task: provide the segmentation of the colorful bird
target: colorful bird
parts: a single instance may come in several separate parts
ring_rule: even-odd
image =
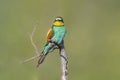
[[[56,17],[51,28],[49,30],[47,34],[47,37],[45,45],[42,52],[40,56],[40,59],[39,59],[37,67],[43,62],[46,56],[52,48],[56,46],[60,49],[64,48],[64,39],[66,32],[66,27],[64,26],[64,22],[62,17]]]

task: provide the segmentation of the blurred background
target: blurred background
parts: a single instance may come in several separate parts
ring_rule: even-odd
[[[20,61],[31,57],[35,55],[33,46],[31,44],[28,33],[31,33],[36,22],[39,22],[38,27],[35,33],[33,38],[39,50],[42,51],[45,41],[46,34],[56,16],[61,16],[64,18],[65,24],[67,28],[67,34],[65,40],[66,53],[67,53],[69,61],[69,76],[70,80],[120,80],[120,0],[0,0],[0,80],[60,80],[61,76],[61,67],[60,58],[57,50],[49,54],[46,59],[44,63],[38,68],[36,68],[37,60],[32,61],[25,64],[20,64]]]

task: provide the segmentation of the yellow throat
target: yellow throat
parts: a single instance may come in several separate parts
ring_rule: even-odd
[[[55,26],[64,26],[64,23],[60,21],[56,21],[52,24]]]

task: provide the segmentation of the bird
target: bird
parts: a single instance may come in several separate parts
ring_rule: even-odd
[[[64,39],[67,32],[66,28],[64,24],[63,18],[61,16],[57,16],[59,17],[56,17],[52,24],[52,25],[49,30],[48,30],[45,44],[39,59],[38,62],[37,66],[38,68],[40,64],[43,63],[44,60],[46,56],[52,48],[56,46],[60,49],[64,48]]]

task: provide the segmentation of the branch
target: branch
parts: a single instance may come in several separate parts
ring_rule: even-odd
[[[21,62],[22,63],[26,63],[31,61],[35,59],[40,57],[40,55],[35,55],[37,56],[34,56]]]
[[[21,63],[25,63],[33,60],[39,57],[40,55],[40,54],[35,43],[34,44],[33,38],[35,31],[38,26],[38,22],[37,21],[33,29],[31,34],[29,36],[31,43],[34,49],[36,55],[32,57],[21,62]]]
[[[32,32],[31,35],[29,35],[31,43],[34,48],[36,55],[40,54],[39,53],[39,52],[33,40],[33,38],[35,31],[38,26],[38,22],[37,22],[34,27]]]
[[[62,67],[61,65],[62,71],[62,79],[60,80],[68,80],[68,61],[67,56],[65,50],[66,49],[61,49],[60,51],[61,63]]]

